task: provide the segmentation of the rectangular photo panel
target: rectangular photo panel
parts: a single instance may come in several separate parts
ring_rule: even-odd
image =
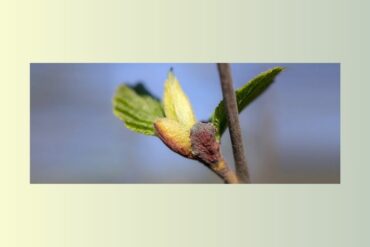
[[[37,184],[64,183],[168,183],[208,184],[227,183],[293,183],[325,183],[340,184],[340,63],[232,63],[228,74],[236,94],[230,94],[236,101],[228,99],[221,81],[225,79],[217,64],[191,63],[31,63],[30,68],[31,124],[31,145],[30,182]],[[229,105],[236,102],[235,113],[239,110],[239,121],[231,117]],[[244,159],[241,166],[235,167],[236,148]],[[242,143],[232,142],[230,136],[239,135]],[[234,122],[241,130],[229,128]]]

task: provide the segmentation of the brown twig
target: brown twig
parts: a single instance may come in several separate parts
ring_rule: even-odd
[[[250,182],[247,164],[246,159],[244,153],[243,142],[241,132],[237,103],[232,80],[230,68],[229,64],[225,63],[218,63],[217,65],[220,78],[223,95],[227,117],[229,129],[232,145],[234,158],[235,162],[236,172],[240,182],[244,183],[248,183]]]

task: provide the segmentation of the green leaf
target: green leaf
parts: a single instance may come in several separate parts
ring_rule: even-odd
[[[159,118],[163,118],[164,116],[163,110],[159,100],[155,97],[147,90],[143,84],[140,83],[133,86],[131,86],[124,84],[120,85],[116,91],[113,100],[113,111],[114,115],[124,122],[127,128],[135,132],[147,135],[155,135],[154,122]]]
[[[235,92],[236,96],[239,113],[243,111],[249,104],[259,96],[273,83],[275,78],[284,68],[282,67],[276,67],[260,74],[251,80],[246,84]],[[223,133],[227,127],[227,117],[225,109],[223,99],[216,108],[211,117],[211,121],[217,129],[217,138],[220,139]]]

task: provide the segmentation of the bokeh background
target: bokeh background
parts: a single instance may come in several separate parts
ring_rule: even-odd
[[[134,133],[126,129],[121,121],[113,116],[111,102],[115,90],[120,83],[133,83],[142,82],[156,95],[161,97],[165,78],[170,67],[174,68],[175,73],[192,103],[196,114],[200,121],[208,118],[222,97],[218,76],[215,64],[143,64],[139,63],[125,64],[67,64],[31,64],[31,183],[222,183],[220,179],[201,164],[181,157],[171,151],[157,138]],[[253,183],[340,183],[340,64],[281,64],[232,64],[232,69],[235,88],[240,87],[257,74],[278,65],[286,67],[285,71],[279,75],[272,86],[240,115],[247,158]],[[232,152],[228,132],[225,133],[222,140],[222,150],[229,163],[233,163]]]

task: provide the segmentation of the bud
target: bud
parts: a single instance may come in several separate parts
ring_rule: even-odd
[[[165,114],[165,118],[159,118],[154,123],[154,128],[157,136],[173,151],[185,157],[189,158],[193,157],[191,148],[190,131],[192,127],[197,122],[189,100],[183,91],[172,70],[168,73],[168,77],[165,83],[165,86],[163,100],[163,106]]]
[[[198,122],[192,127],[190,136],[191,140],[192,149],[192,153],[195,158],[208,166],[213,167],[219,165],[223,158],[222,158],[220,150],[220,144],[216,138],[216,129],[212,123],[208,123]]]
[[[183,156],[188,158],[192,158],[191,149],[190,133],[190,129],[186,127],[178,122],[172,119],[164,118],[160,118],[155,121],[154,126],[157,135],[170,149],[179,154]]]

